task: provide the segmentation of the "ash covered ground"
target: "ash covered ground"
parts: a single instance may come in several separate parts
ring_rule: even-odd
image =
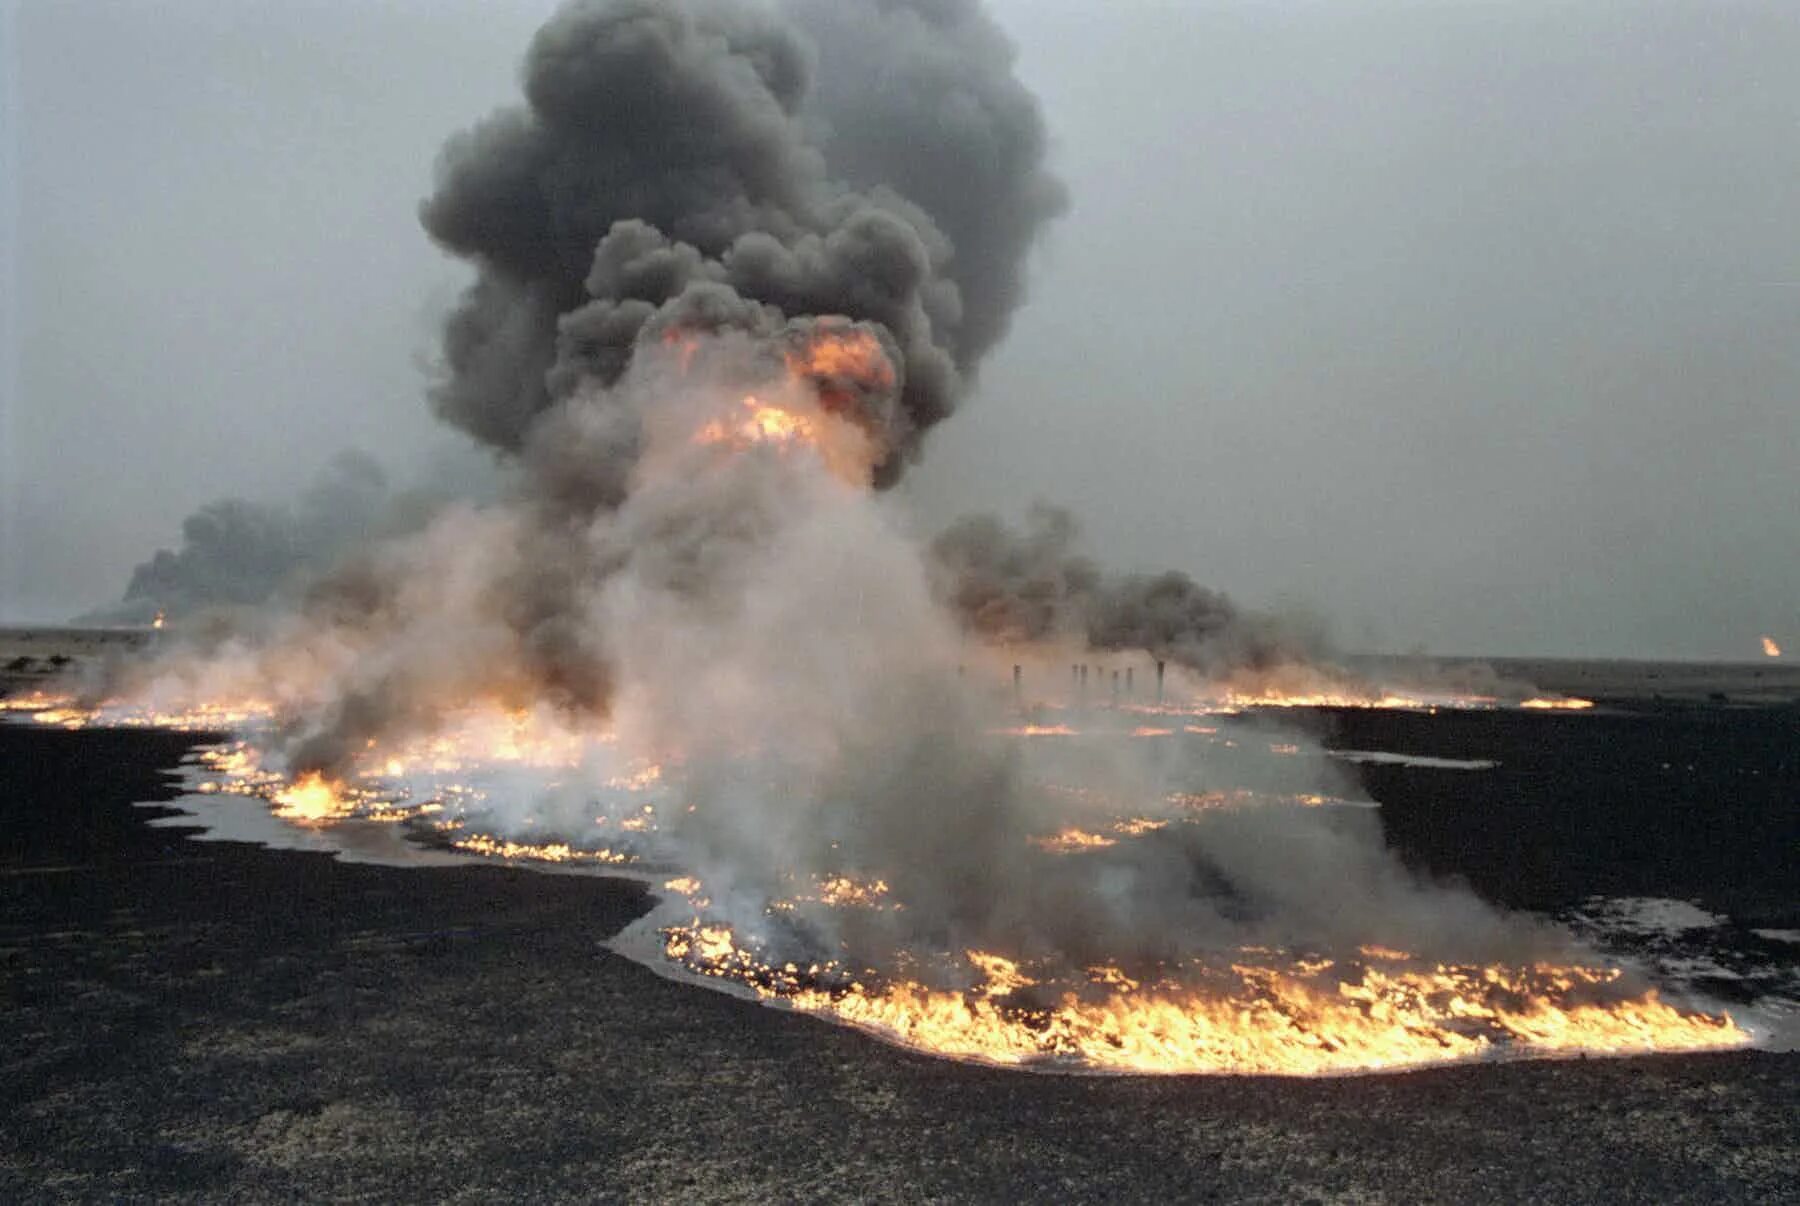
[[[652,903],[632,882],[497,867],[398,869],[232,843],[192,843],[132,802],[169,797],[167,775],[193,740],[173,733],[0,728],[0,929],[10,1041],[0,1071],[0,1196],[12,1201],[185,1195],[205,1198],[986,1199],[1005,1197],[1434,1200],[1778,1200],[1792,1195],[1800,1055],[1763,1050],[1701,1056],[1486,1065],[1338,1080],[1043,1077],[965,1066],[898,1051],[863,1035],[667,980],[601,945]],[[1483,770],[1379,761],[1361,766],[1390,841],[1411,864],[1466,879],[1489,900],[1591,924],[1619,949],[1726,1001],[1777,998],[1793,980],[1800,710],[1639,697],[1598,715],[1321,711],[1310,718],[1331,748],[1498,764]]]

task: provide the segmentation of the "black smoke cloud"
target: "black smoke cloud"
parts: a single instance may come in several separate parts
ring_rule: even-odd
[[[498,113],[447,145],[421,219],[434,238],[478,271],[447,326],[434,406],[447,421],[504,450],[523,449],[538,418],[588,383],[614,384],[648,331],[734,329],[763,333],[828,315],[880,325],[902,377],[889,412],[863,416],[885,451],[877,480],[895,481],[929,429],[951,413],[970,376],[1022,298],[1024,259],[1042,225],[1063,209],[1063,191],[1044,166],[1046,135],[1037,105],[1012,76],[1012,49],[976,4],[941,0],[853,0],[782,7],[675,0],[602,0],[568,6],[536,35],[522,70],[526,105]]]
[[[160,550],[134,570],[122,603],[86,618],[104,622],[146,622],[157,613],[184,614],[211,607],[251,607],[264,604],[282,590],[330,568],[341,556],[402,524],[386,472],[375,460],[358,452],[344,452],[330,461],[291,506],[230,498],[211,502],[183,521],[180,547]]]
[[[957,522],[937,537],[930,548],[937,593],[970,631],[996,644],[1073,642],[1100,651],[1141,651],[1208,673],[1247,668],[1262,669],[1315,658],[1324,652],[1318,642],[1268,616],[1244,611],[1224,595],[1205,588],[1182,572],[1110,575],[1080,551],[1080,526],[1066,510],[1040,504],[1032,508],[1018,530],[993,516],[971,516]]]

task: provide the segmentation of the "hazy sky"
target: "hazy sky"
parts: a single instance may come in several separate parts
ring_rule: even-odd
[[[1042,98],[1074,207],[1038,256],[1032,299],[961,414],[937,431],[909,493],[932,525],[973,507],[1016,513],[1036,497],[1069,505],[1084,518],[1096,553],[1121,568],[1177,566],[1250,602],[1322,613],[1346,644],[1453,653],[1751,657],[1763,631],[1800,643],[1800,4],[1188,2],[1001,0],[991,5],[1021,44],[1021,72]],[[364,447],[402,465],[443,439],[425,412],[419,363],[464,272],[430,247],[414,216],[441,139],[514,95],[515,64],[551,2],[271,0],[0,0],[0,287],[0,619],[56,619],[117,597],[135,561],[176,539],[183,515],[222,493],[284,498],[341,447]]]

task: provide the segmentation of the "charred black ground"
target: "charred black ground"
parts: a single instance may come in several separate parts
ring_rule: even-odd
[[[853,1033],[666,981],[599,946],[647,905],[636,885],[496,868],[407,872],[235,845],[189,843],[129,802],[167,794],[161,774],[189,744],[181,735],[0,729],[0,924],[9,1043],[0,1064],[0,1196],[10,1201],[186,1195],[239,1200],[346,1197],[489,1200],[498,1196],[621,1199],[1215,1198],[1285,1200],[1362,1195],[1404,1200],[1777,1200],[1791,1191],[1800,1056],[1768,1053],[1481,1067],[1341,1081],[1044,1078],[965,1067],[898,1052]],[[1328,715],[1332,745],[1501,761],[1481,774],[1387,767],[1371,777],[1389,835],[1409,860],[1468,877],[1483,892],[1539,909],[1601,889],[1696,897],[1704,907],[1761,909],[1759,925],[1792,920],[1792,840],[1794,711],[1663,707],[1627,717]]]

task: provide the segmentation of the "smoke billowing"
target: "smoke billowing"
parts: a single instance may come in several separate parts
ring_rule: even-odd
[[[615,384],[647,329],[671,336],[729,329],[801,333],[814,315],[879,324],[902,378],[890,409],[858,416],[879,438],[878,480],[894,481],[928,430],[952,412],[967,380],[1021,298],[1024,260],[1040,226],[1062,208],[1062,190],[1044,169],[1045,134],[1036,105],[1011,76],[1009,46],[975,4],[863,1],[772,10],[761,5],[640,1],[571,4],[536,36],[523,68],[526,106],[496,114],[445,147],[436,191],[420,211],[427,230],[479,272],[446,329],[443,376],[432,395],[440,414],[479,439],[511,451],[523,447],[539,417],[588,383]],[[852,106],[844,98],[871,78],[885,81]]]
[[[384,532],[393,500],[386,473],[372,457],[349,451],[334,458],[291,506],[274,505],[227,498],[206,505],[183,522],[181,547],[161,550],[134,570],[121,604],[96,614],[95,619],[143,623],[159,612],[185,614],[212,607],[251,607],[266,603],[282,589],[331,568],[345,553],[368,544]]]
[[[1067,644],[1099,651],[1141,651],[1207,673],[1265,669],[1314,657],[1322,651],[1292,628],[1267,617],[1241,611],[1228,597],[1203,587],[1183,572],[1111,576],[1078,550],[1079,528],[1072,514],[1042,504],[1031,508],[1021,531],[992,516],[969,516],[936,538],[931,550],[940,595],[970,631],[997,644]]]
[[[1227,776],[1127,733],[1060,751],[1024,749],[996,731],[1017,720],[1016,702],[958,675],[966,637],[1146,652],[1202,671],[1275,665],[1309,651],[1182,574],[1110,578],[1079,554],[1070,517],[1037,510],[1022,533],[976,518],[921,548],[885,491],[948,415],[1023,296],[1025,259],[1039,229],[1062,208],[1036,105],[1012,76],[1009,46],[976,4],[960,0],[804,0],[792,5],[601,0],[568,5],[539,32],[524,61],[524,101],[451,140],[421,216],[430,234],[477,273],[448,324],[433,403],[444,418],[508,459],[508,493],[492,505],[447,504],[418,531],[356,544],[379,509],[378,479],[321,494],[352,517],[305,505],[289,518],[191,524],[188,547],[142,571],[145,582],[221,582],[245,602],[228,549],[241,528],[259,582],[336,554],[339,562],[259,632],[140,667],[134,689],[150,700],[255,695],[279,718],[259,740],[285,770],[352,784],[422,762],[526,762],[517,731],[555,735],[555,771],[480,799],[491,831],[596,845],[601,785],[636,762],[663,767],[655,853],[700,875],[720,917],[786,956],[838,950],[894,974],[931,952],[997,948],[1075,972],[1095,960],[1163,960],[1253,942],[1318,952],[1372,941],[1486,953],[1538,940],[1465,894],[1420,883],[1386,853],[1368,813],[1303,807],[1193,809],[1177,801],[1218,786],[1295,798],[1319,792],[1322,760],[1252,759]],[[900,907],[849,912],[774,902],[843,875],[885,884]],[[1036,843],[1099,816],[1138,826],[1133,840],[1065,860]],[[456,745],[476,722],[510,734],[495,748]]]

